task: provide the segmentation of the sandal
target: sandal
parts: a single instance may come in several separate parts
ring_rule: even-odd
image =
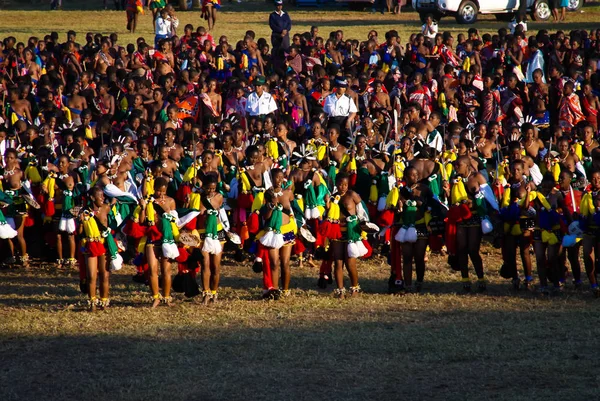
[[[29,267],[29,256],[26,254],[20,257],[19,256],[19,261],[22,266],[22,267],[27,268]]]

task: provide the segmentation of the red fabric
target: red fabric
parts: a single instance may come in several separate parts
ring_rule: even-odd
[[[261,258],[263,262],[263,288],[267,290],[273,288],[272,274],[271,269],[268,249],[263,246],[260,242],[258,245],[257,257]]]
[[[362,241],[364,246],[366,247],[368,252],[361,258],[366,259],[372,256],[373,250],[373,249],[368,240],[364,239]]]
[[[251,194],[239,194],[238,197],[238,203],[237,201],[238,208],[247,209],[251,209],[254,198],[255,197]]]
[[[123,231],[125,234],[135,239],[139,239],[146,235],[146,228],[139,224],[139,223],[129,219],[127,222]]]
[[[378,215],[379,213],[377,209],[377,205],[370,202],[367,203],[367,208],[369,215],[370,219],[373,221],[377,221]]]
[[[326,275],[331,276],[332,270],[332,260],[329,258],[322,260],[322,262],[320,268],[320,275]]]
[[[147,228],[146,232],[147,238],[152,242],[160,240],[162,237],[162,235],[156,226],[157,225],[154,225]]]
[[[437,235],[430,235],[429,238],[429,244],[431,251],[435,252],[439,252],[442,248],[443,245],[441,236]]]
[[[299,237],[297,237],[293,246],[293,254],[296,255],[302,254],[306,249],[306,248],[302,241]]]
[[[315,235],[316,240],[313,247],[317,248],[325,246],[325,237],[321,234],[320,229],[323,223],[321,220],[317,219],[312,219],[307,222],[311,226],[312,232],[316,234]]]
[[[395,215],[394,211],[387,209],[380,214],[377,220],[376,220],[378,224],[385,227],[390,226],[393,224],[394,219]]]
[[[186,184],[182,184],[178,189],[176,195],[176,199],[183,203],[185,203],[187,200],[188,195],[191,193],[191,189],[190,185]]]
[[[189,254],[187,250],[183,247],[178,247],[179,255],[175,260],[179,263],[184,263],[188,260]]]
[[[242,243],[247,240],[249,239],[249,231],[247,225],[246,223],[242,224],[240,228],[239,233]]]
[[[259,220],[259,215],[256,213],[251,213],[248,218],[246,224],[247,222],[247,226],[249,233],[254,234],[258,233],[259,229],[260,229]]]
[[[472,214],[468,207],[468,205],[463,203],[463,204],[456,206],[451,206],[447,214],[446,221],[445,233],[446,243],[447,249],[449,254],[455,255],[457,250],[456,241],[457,223],[472,217]]]
[[[52,200],[48,199],[47,201],[43,203],[44,206],[43,209],[44,214],[46,217],[50,217],[54,216],[55,212],[55,209],[54,200]]]
[[[92,257],[97,257],[106,254],[106,250],[103,243],[101,243],[96,241],[92,241],[87,243],[87,251],[90,255]]]
[[[356,184],[357,178],[357,174],[355,173],[350,175],[349,184],[349,185],[352,189]]]
[[[31,227],[35,225],[35,219],[33,213],[33,209],[29,209],[25,220],[25,227]]]
[[[390,250],[391,254],[390,253],[391,260],[390,260],[392,268],[395,273],[396,280],[403,280],[402,263],[402,245],[400,242],[393,240],[395,241],[391,241],[391,246]],[[395,227],[387,231],[391,231],[391,235],[395,236],[401,227]]]
[[[195,229],[196,229],[197,223],[197,217],[196,217],[189,221],[185,226],[184,224],[184,228],[191,231]]]

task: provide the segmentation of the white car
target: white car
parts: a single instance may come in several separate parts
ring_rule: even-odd
[[[477,21],[478,14],[494,14],[498,20],[506,21],[510,21],[518,10],[519,6],[519,0],[412,0],[412,6],[419,14],[422,21],[430,14],[434,20],[438,21],[445,16],[454,16],[459,24],[471,24]],[[527,0],[528,4],[528,11],[535,21],[547,21],[551,16],[551,12],[548,0]]]

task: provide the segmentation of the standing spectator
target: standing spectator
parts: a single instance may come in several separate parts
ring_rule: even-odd
[[[216,20],[217,8],[218,10],[221,6],[220,0],[202,0],[202,10],[201,17],[207,20],[208,24],[208,31],[212,31],[214,27]]]
[[[425,22],[422,27],[422,34],[427,38],[433,41],[438,33],[438,25],[433,19],[431,15],[427,15]]]
[[[135,33],[136,25],[137,27],[138,14],[143,13],[143,6],[141,0],[127,0],[126,10],[127,20],[127,28],[131,33]]]
[[[168,38],[170,36],[172,28],[171,25],[171,21],[168,17],[168,12],[166,8],[160,9],[160,16],[156,19],[155,26],[155,49],[158,45],[158,42],[162,39]]]
[[[283,0],[275,0],[276,10],[270,14],[269,20],[269,24],[272,31],[271,37],[272,47],[272,55],[278,55],[280,50],[287,51],[290,45],[289,31],[291,30],[292,24],[289,15],[283,11]]]
[[[567,8],[569,5],[569,0],[559,0],[559,4],[561,8],[561,10],[560,21],[562,22],[566,20],[566,12]]]

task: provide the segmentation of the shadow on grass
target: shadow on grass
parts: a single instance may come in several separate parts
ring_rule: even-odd
[[[360,322],[345,314],[343,320],[325,321],[296,325],[292,322],[275,322],[274,327],[254,328],[237,325],[212,329],[197,323],[160,328],[149,326],[133,335],[109,335],[91,332],[42,336],[0,334],[0,352],[3,358],[0,398],[5,401],[29,399],[42,400],[74,400],[95,399],[118,400],[372,400],[506,400],[595,399],[598,389],[596,356],[588,350],[598,349],[599,340],[594,329],[598,319],[580,309],[557,311],[458,313],[445,317],[430,312],[381,315],[376,321]],[[102,315],[91,318],[101,325]]]

